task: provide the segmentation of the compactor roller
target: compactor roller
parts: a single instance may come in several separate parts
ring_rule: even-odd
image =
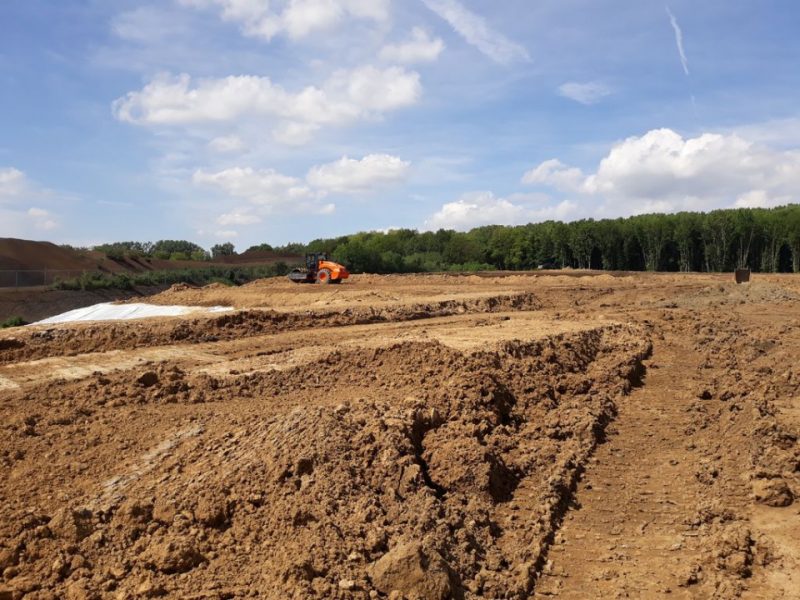
[[[304,269],[296,268],[288,274],[288,278],[295,283],[306,283],[337,284],[349,277],[349,272],[343,265],[329,260],[327,254],[323,253],[311,253],[305,255],[306,265]]]

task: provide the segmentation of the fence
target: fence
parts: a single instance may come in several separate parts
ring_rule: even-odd
[[[49,286],[59,280],[63,280],[81,276],[86,270],[59,270],[43,269],[41,270],[0,270],[0,288],[17,287],[26,287]]]

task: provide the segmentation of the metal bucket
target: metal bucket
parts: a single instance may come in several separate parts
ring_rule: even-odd
[[[751,270],[748,268],[742,268],[740,269],[736,269],[735,274],[735,279],[737,284],[748,283],[750,280]]]

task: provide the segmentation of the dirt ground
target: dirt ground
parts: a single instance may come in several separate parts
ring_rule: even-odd
[[[356,276],[338,286],[295,285],[283,280],[262,280],[237,288],[176,286],[147,300],[154,303],[234,306],[237,312],[210,316],[20,328],[0,332],[0,599],[211,598],[447,600],[547,598],[800,598],[800,444],[800,277],[756,275],[750,284],[736,286],[732,276],[574,272],[501,276]]]

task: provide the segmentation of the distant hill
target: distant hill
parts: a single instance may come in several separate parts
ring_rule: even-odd
[[[201,268],[212,265],[227,264],[239,266],[273,264],[279,262],[291,264],[303,261],[301,256],[282,254],[261,250],[243,254],[221,257],[212,261],[179,261],[142,257],[130,257],[122,259],[111,259],[101,252],[93,251],[80,251],[64,247],[48,242],[34,241],[11,238],[0,238],[0,270],[29,270],[100,271],[110,273],[131,271],[168,270],[190,268]]]
[[[47,242],[42,242],[10,238],[0,238],[0,270],[39,270],[43,269],[64,270],[98,269],[98,258],[102,261],[105,255],[93,256],[91,252],[85,254]]]

